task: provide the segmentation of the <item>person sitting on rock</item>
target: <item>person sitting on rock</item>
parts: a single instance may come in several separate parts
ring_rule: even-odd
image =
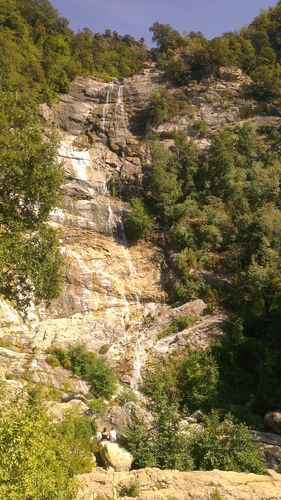
[[[117,433],[115,429],[114,428],[113,426],[111,430],[109,433],[109,439],[111,443],[115,443],[117,440]]]
[[[101,441],[109,440],[109,436],[106,428],[105,426],[101,434]]]

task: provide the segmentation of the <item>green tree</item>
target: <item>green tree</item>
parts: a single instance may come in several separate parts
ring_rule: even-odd
[[[1,238],[0,243],[1,283],[0,290],[3,295],[9,299],[15,301],[20,308],[24,309],[33,301],[38,302],[43,300],[48,301],[57,296],[60,290],[60,275],[61,259],[58,249],[58,242],[55,231],[45,224],[51,210],[60,203],[63,174],[57,163],[56,143],[52,137],[48,141],[44,140],[36,112],[32,104],[22,96],[1,92],[0,97],[0,118],[1,122],[0,143],[1,182],[0,193],[0,225]]]
[[[152,168],[150,185],[150,189],[148,196],[153,202],[158,212],[163,216],[165,221],[169,220],[173,215],[175,205],[182,193],[180,184],[178,180],[176,170],[172,162],[173,158],[171,152],[160,143],[155,143],[151,144]]]
[[[180,396],[181,405],[188,408],[189,411],[200,409],[210,409],[215,405],[218,393],[219,371],[218,365],[210,350],[196,350],[189,352],[181,365],[178,377],[178,385]]]
[[[84,466],[79,470],[87,471],[91,462],[91,453],[86,455],[81,446],[76,446],[77,441],[70,446],[69,440],[57,425],[50,423],[40,400],[36,394],[30,393],[27,397],[15,399],[7,410],[6,403],[2,402],[0,421],[0,497],[9,500],[19,498],[26,500],[33,498],[40,500],[75,499],[77,490],[74,479],[74,475],[77,469],[77,461]]]
[[[254,444],[252,435],[245,425],[240,423],[236,423],[231,415],[226,415],[222,420],[218,412],[212,412],[209,416],[205,417],[203,424],[203,433],[195,439],[192,451],[195,467],[198,470],[211,470],[216,469],[261,474],[265,472],[265,465],[262,458],[262,453],[257,444]]]
[[[160,399],[158,394],[157,402],[150,405],[153,421],[148,425],[143,422],[139,418],[135,417],[130,427],[126,432],[126,438],[129,449],[133,455],[136,467],[157,467],[164,469],[191,470],[193,464],[189,449],[190,445],[188,439],[180,433],[180,426],[179,428],[180,416],[177,406],[176,400],[166,399],[163,393]]]
[[[139,198],[132,198],[131,203],[132,211],[128,215],[125,224],[125,229],[130,239],[135,240],[133,239],[138,239],[147,237],[150,233],[153,227],[153,219],[146,210],[142,202]]]
[[[184,38],[175,30],[168,24],[162,24],[156,21],[149,29],[153,34],[152,40],[157,46],[161,52],[165,52],[169,49],[174,49],[184,44]]]

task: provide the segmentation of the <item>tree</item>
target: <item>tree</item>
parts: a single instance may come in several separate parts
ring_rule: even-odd
[[[151,145],[152,165],[151,180],[150,187],[151,191],[147,194],[151,198],[156,208],[166,221],[172,217],[174,207],[181,195],[181,187],[177,177],[176,171],[172,163],[173,156],[169,150],[160,143],[155,143]]]
[[[265,465],[262,458],[262,453],[257,444],[254,444],[252,435],[245,425],[235,422],[230,414],[225,416],[222,420],[218,412],[212,412],[209,416],[205,417],[203,424],[203,433],[195,439],[192,449],[192,454],[196,470],[209,470],[218,469],[223,470],[261,474],[265,472]]]
[[[250,74],[253,80],[252,89],[253,94],[257,97],[261,99],[265,99],[272,98],[280,96],[281,78],[281,67],[279,63],[274,66],[270,66],[265,64],[260,64],[262,65],[256,67],[254,71]]]
[[[198,170],[199,160],[199,152],[195,145],[192,141],[187,140],[186,135],[183,133],[179,132],[174,136],[175,140],[175,144],[177,148],[177,159],[178,165],[177,167],[180,173],[180,176],[183,182],[183,192],[186,197],[193,192],[195,187],[195,176]]]
[[[192,459],[190,455],[190,444],[188,439],[181,433],[179,424],[181,417],[178,411],[178,404],[176,399],[170,397],[164,392],[158,392],[156,400],[152,402],[149,408],[152,415],[152,422],[146,424],[139,418],[135,417],[131,425],[126,432],[126,438],[129,449],[134,457],[136,467],[157,467],[164,469],[191,470],[193,465]]]
[[[190,352],[186,357],[182,363],[179,371],[178,382],[178,387],[180,394],[181,405],[191,411],[199,409],[210,409],[215,404],[218,392],[219,368],[214,357],[210,351],[195,350]]]
[[[28,500],[32,498],[40,500],[62,500],[66,498],[70,500],[76,498],[77,488],[74,478],[76,472],[89,472],[92,466],[92,456],[77,440],[71,443],[69,438],[69,426],[66,422],[61,425],[51,423],[43,407],[40,397],[32,391],[25,396],[16,398],[7,410],[6,403],[2,402],[0,421],[0,497],[9,500],[17,498]],[[68,432],[64,431],[67,426]]]
[[[168,24],[162,24],[156,21],[149,29],[153,34],[152,40],[157,46],[161,52],[165,52],[169,49],[174,49],[184,44],[184,38],[175,30]]]
[[[128,215],[125,224],[125,229],[130,239],[135,240],[133,239],[138,239],[147,237],[151,231],[153,226],[153,220],[146,210],[142,202],[139,198],[132,198],[131,203],[132,211]]]
[[[60,275],[61,259],[58,249],[58,242],[55,232],[45,224],[51,210],[60,203],[63,173],[57,164],[56,142],[52,137],[48,140],[44,140],[36,112],[29,100],[17,95],[1,92],[0,97],[0,118],[1,122],[0,143],[1,182],[0,189],[0,230],[1,234],[0,249],[1,279],[0,292],[7,298],[14,301],[20,308],[24,309],[33,301],[38,302],[42,300],[48,301],[57,296],[60,289]]]

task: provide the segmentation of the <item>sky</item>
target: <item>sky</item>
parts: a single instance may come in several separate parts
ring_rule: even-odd
[[[138,38],[144,37],[149,44],[151,39],[148,29],[155,21],[170,24],[179,31],[201,31],[208,39],[228,31],[238,29],[247,24],[263,9],[276,5],[277,0],[51,0],[52,4],[59,10],[60,14],[69,20],[72,28],[76,31],[87,27],[96,32],[103,32],[107,27],[122,34],[128,33]]]

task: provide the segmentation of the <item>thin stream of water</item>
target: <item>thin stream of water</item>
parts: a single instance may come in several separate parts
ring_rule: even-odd
[[[116,222],[110,200],[110,194],[106,185],[104,191],[104,195],[108,197],[108,231],[111,236],[114,237],[114,233],[117,227],[121,240],[121,245],[124,256],[128,266],[129,273],[131,280],[134,284],[135,294],[134,293],[136,308],[141,308],[140,294],[138,293],[137,276],[137,271],[132,261],[129,249],[128,241],[125,232],[122,214]],[[140,339],[137,339],[135,346],[135,352],[133,364],[133,370],[132,374],[131,387],[134,392],[138,393],[140,382],[141,384],[141,374],[143,351]],[[115,113],[120,113],[121,117],[121,121],[126,133],[128,133],[127,118],[124,102],[124,85],[122,84],[118,87],[116,104],[115,109]],[[106,121],[109,111],[111,96],[114,89],[114,84],[109,84],[107,90],[106,101],[103,109],[102,122],[102,130],[105,131]],[[126,338],[126,328],[127,324],[130,320],[130,314],[129,303],[124,289],[122,296],[125,306],[125,312],[120,317],[120,321]],[[104,283],[105,287],[107,288],[108,284]]]

